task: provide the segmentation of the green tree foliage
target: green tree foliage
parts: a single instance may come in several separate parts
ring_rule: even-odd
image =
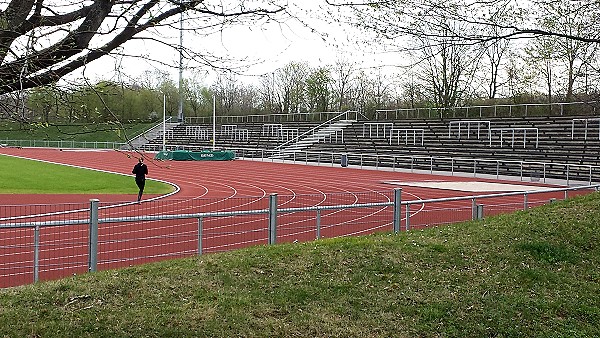
[[[91,86],[81,86],[68,89],[59,88],[55,86],[45,86],[36,88],[28,92],[26,104],[27,112],[26,120],[30,122],[55,123],[85,123],[126,122],[149,122],[161,120],[164,108],[167,116],[176,116],[179,99],[178,89],[173,81],[167,80],[158,84],[157,88],[148,88],[137,85],[124,85],[109,81],[101,81]],[[194,106],[195,116],[207,115],[213,103],[206,98],[212,96],[207,89],[199,84],[192,84],[185,82],[184,91],[186,110]]]
[[[308,102],[308,107],[310,111],[327,111],[330,105],[331,97],[331,88],[333,80],[329,69],[325,67],[319,67],[311,72],[306,81],[306,87]]]

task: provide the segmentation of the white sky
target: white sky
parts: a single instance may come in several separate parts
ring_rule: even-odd
[[[246,59],[248,64],[255,64],[244,72],[249,75],[246,79],[251,83],[254,78],[250,75],[259,75],[272,72],[288,63],[306,61],[311,66],[332,65],[339,59],[371,66],[394,63],[398,56],[388,55],[366,55],[348,41],[347,28],[324,23],[300,14],[300,18],[320,31],[316,34],[295,21],[291,21],[285,26],[275,24],[259,27],[239,27],[227,28],[219,34],[209,37],[198,38],[189,33],[184,33],[183,44],[187,48],[214,54]],[[155,63],[146,62],[137,58],[124,58],[116,60],[109,56],[91,63],[85,71],[86,76],[92,79],[104,79],[116,77],[115,69],[121,67],[127,76],[137,78],[145,71],[157,68],[170,72],[175,82],[178,75],[179,54],[175,50],[147,41],[131,41],[124,45],[125,53],[146,54],[159,59],[175,67],[169,67]],[[301,6],[301,10],[309,12],[318,8],[319,1],[290,0],[290,7]],[[184,60],[184,76],[189,78],[191,71],[186,70],[186,66],[198,66],[191,60]],[[179,41],[179,32],[169,31],[169,39],[176,45]],[[212,71],[204,82],[209,85],[215,77]],[[327,34],[327,42],[318,34],[323,32]],[[199,72],[203,76],[209,72],[209,67]],[[352,34],[359,34],[354,30]]]

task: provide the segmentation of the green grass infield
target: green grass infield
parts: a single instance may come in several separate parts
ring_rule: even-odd
[[[0,194],[137,194],[137,187],[132,177],[54,164],[0,155]],[[173,187],[167,184],[151,180],[147,180],[144,194],[164,194],[173,191]]]

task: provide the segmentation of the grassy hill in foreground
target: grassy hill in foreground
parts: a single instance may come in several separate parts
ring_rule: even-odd
[[[234,336],[275,337],[413,337],[417,336],[474,337],[494,336],[509,337],[600,337],[600,195],[596,193],[522,212],[427,230],[261,247],[83,275],[61,280],[0,291],[0,335],[15,337],[29,336],[58,337],[71,336],[230,337]]]

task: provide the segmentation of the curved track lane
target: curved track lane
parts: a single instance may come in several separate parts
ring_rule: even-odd
[[[392,201],[394,186],[384,182],[393,181],[407,182],[438,181],[473,182],[471,178],[439,176],[375,170],[240,160],[219,162],[155,161],[152,154],[144,154],[149,168],[148,178],[172,182],[180,188],[178,192],[168,196],[145,196],[146,200],[140,204],[131,202],[136,198],[137,188],[132,177],[131,194],[94,196],[84,195],[0,195],[0,204],[39,204],[44,212],[64,211],[76,206],[84,208],[76,217],[87,218],[90,197],[101,200],[100,218],[149,215],[188,214],[217,211],[267,210],[271,193],[278,195],[278,208],[305,208],[309,207]],[[108,269],[176,257],[182,257],[198,254],[198,219],[183,220],[101,224],[99,238],[99,269]],[[85,272],[87,267],[87,226],[44,229],[40,240],[49,245],[43,247],[40,253],[40,279],[52,279],[75,273]],[[202,219],[202,252],[216,252],[257,244],[266,244],[268,217],[265,213],[240,217],[223,217]],[[15,156],[116,173],[131,176],[130,172],[139,154],[116,151],[91,151],[30,148],[1,148],[0,154]],[[321,226],[319,230],[322,237],[347,236],[391,229],[393,216],[392,207],[367,208],[323,211],[319,216]],[[30,230],[0,243],[0,286],[17,285],[32,282],[32,235]],[[316,236],[315,220],[317,216],[314,211],[278,214],[277,242],[284,242],[313,240]],[[468,220],[471,209],[470,201],[439,204],[435,206],[415,205],[410,210],[410,224],[443,224],[458,214]],[[449,190],[403,186],[402,201],[472,195],[472,193]],[[517,196],[494,202],[507,205],[514,210],[524,203]],[[406,223],[406,211],[402,210],[402,221]],[[7,238],[8,230],[4,230],[3,238]],[[499,181],[478,179],[476,181]]]

